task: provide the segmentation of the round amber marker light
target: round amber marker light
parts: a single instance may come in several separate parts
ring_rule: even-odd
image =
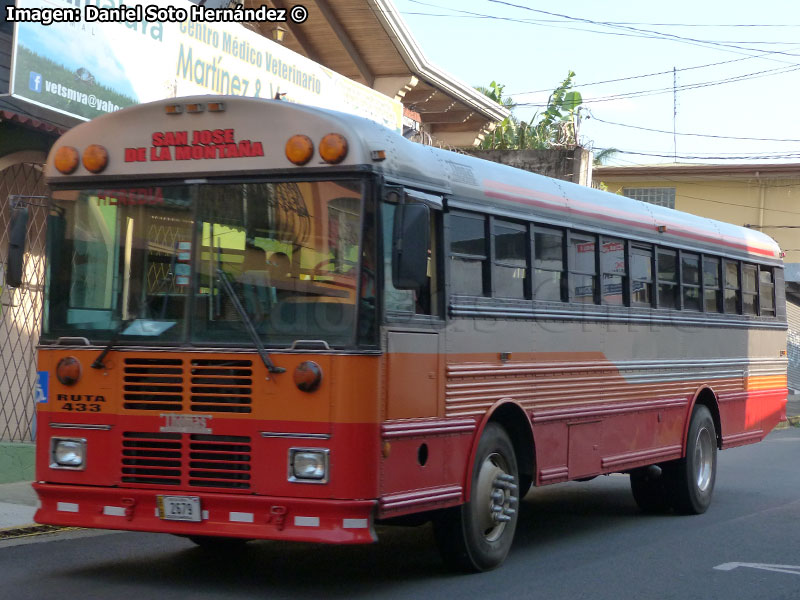
[[[308,392],[313,392],[318,388],[322,380],[322,371],[319,365],[313,361],[304,361],[297,366],[294,373],[294,381],[296,385],[301,391]]]
[[[64,174],[71,174],[77,169],[79,162],[79,153],[74,147],[68,146],[61,146],[56,152],[54,160],[54,167],[60,172]]]
[[[285,154],[289,161],[296,165],[300,166],[309,162],[313,155],[314,151],[314,146],[312,141],[308,136],[302,135],[293,135],[287,142],[285,148]]]
[[[85,149],[83,154],[82,161],[85,168],[92,173],[99,173],[103,171],[108,164],[108,152],[102,145],[92,144]]]
[[[68,356],[61,359],[57,365],[56,374],[59,381],[64,385],[70,386],[74,384],[80,379],[82,372],[81,363],[74,357]]]
[[[348,145],[347,141],[341,134],[331,133],[324,136],[321,141],[319,147],[320,154],[324,161],[333,164],[337,164],[344,160],[348,152]]]

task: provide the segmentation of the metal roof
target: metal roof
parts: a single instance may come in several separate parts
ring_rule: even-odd
[[[439,140],[452,145],[471,145],[480,135],[493,129],[496,123],[508,116],[509,111],[466,83],[460,81],[427,59],[391,0],[316,0],[304,4],[310,14],[303,24],[286,23],[287,34],[283,43],[287,47],[345,76],[400,100],[406,108],[418,114],[427,132]],[[271,38],[275,23],[251,23],[247,26],[267,37]],[[287,0],[270,0],[269,5],[289,9],[292,3]],[[245,0],[245,6],[257,7],[267,3],[256,0]]]

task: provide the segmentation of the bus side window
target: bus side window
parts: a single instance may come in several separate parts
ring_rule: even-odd
[[[704,310],[707,312],[720,312],[721,297],[720,290],[720,258],[705,256],[703,260]]]
[[[564,302],[565,293],[564,236],[563,231],[559,230],[541,227],[534,227],[534,285],[533,296],[537,300]]]
[[[653,248],[648,246],[632,244],[630,251],[630,265],[632,282],[631,305],[641,305],[652,306],[653,298]]]
[[[449,223],[450,246],[449,250],[450,264],[451,290],[453,294],[480,296],[485,295],[486,267],[488,260],[488,252],[485,219],[480,215],[449,214]]]
[[[679,292],[678,277],[677,253],[673,250],[658,249],[657,254],[658,308],[679,309],[678,290]]]
[[[758,312],[757,300],[758,294],[756,266],[748,264],[742,264],[742,300],[743,314],[756,315]]]
[[[625,290],[627,281],[625,259],[625,243],[622,239],[611,238],[603,236],[601,246],[600,262],[601,266],[601,287],[602,303],[612,305],[625,305]]]
[[[737,314],[741,312],[740,305],[740,301],[741,289],[739,271],[739,263],[735,261],[724,260],[724,276],[725,280],[724,285],[724,310],[726,314]]]
[[[700,288],[700,255],[681,252],[681,277],[683,301],[683,309],[701,311]]]
[[[767,266],[759,266],[759,286],[760,308],[760,315],[765,316],[775,316],[775,303],[774,284],[772,268]]]
[[[570,294],[570,301],[591,304],[596,303],[597,291],[597,267],[596,263],[597,247],[597,236],[589,234],[570,232],[568,250],[569,248]]]
[[[492,225],[492,242],[494,246],[494,262],[492,266],[492,279],[495,297],[523,299],[527,296],[526,287],[527,273],[528,269],[526,252],[527,238],[527,227],[521,224],[495,219]]]

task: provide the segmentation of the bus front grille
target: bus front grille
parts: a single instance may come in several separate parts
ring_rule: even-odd
[[[122,442],[122,482],[135,484],[180,485],[181,481],[182,461],[182,449],[181,434],[175,433],[150,433],[124,432]]]
[[[252,361],[241,359],[192,359],[191,364],[191,391],[190,410],[194,412],[243,413],[252,413]]]
[[[181,412],[185,410],[195,413],[223,413],[252,414],[253,374],[252,361],[244,359],[192,359],[189,374],[185,373],[183,360],[179,358],[126,358],[124,364],[123,406],[124,410],[140,410],[164,412]]]
[[[183,361],[179,359],[155,358],[125,358],[124,366],[123,407],[130,410],[182,411],[183,375]]]
[[[121,480],[123,484],[223,488],[233,490],[246,490],[251,488],[251,438],[247,436],[165,433],[124,432],[122,438]]]
[[[238,489],[250,489],[251,452],[250,437],[241,436],[208,435],[191,434],[189,444],[189,486],[212,487]]]

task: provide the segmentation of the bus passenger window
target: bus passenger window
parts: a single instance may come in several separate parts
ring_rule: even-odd
[[[485,230],[485,222],[482,217],[451,214],[449,222],[450,230],[450,243],[451,289],[452,293],[477,296],[484,295],[484,270],[487,259],[487,242]]]
[[[682,282],[683,309],[701,311],[700,296],[700,266],[699,255],[682,252],[681,255],[682,274],[681,278]]]
[[[772,268],[762,265],[759,269],[759,285],[760,307],[760,314],[763,316],[775,316],[774,284],[773,279]]]
[[[677,260],[675,251],[659,249],[657,253],[658,305],[660,308],[675,309],[679,308],[678,296]]]
[[[496,220],[493,226],[493,238],[495,250],[495,259],[492,269],[492,278],[494,289],[494,296],[504,298],[517,298],[522,299],[526,297],[525,284],[527,273],[526,244],[526,227],[523,225],[504,221]]]
[[[720,303],[721,299],[720,288],[720,259],[706,256],[703,260],[704,310],[707,312],[720,312]]]
[[[563,246],[564,238],[563,232],[559,230],[534,227],[534,286],[533,295],[536,300],[555,301],[564,301],[564,250]]]
[[[738,314],[740,311],[739,307],[740,301],[740,292],[739,267],[738,262],[725,260],[724,265],[725,288],[724,293],[724,311],[728,314]]]
[[[571,288],[570,295],[570,301],[591,304],[595,303],[597,287],[596,246],[596,236],[585,234],[571,233],[569,240],[569,264]]]
[[[625,299],[626,268],[625,263],[625,245],[623,240],[614,238],[602,237],[600,260],[602,277],[601,285],[602,303],[612,305],[624,305]]]
[[[742,264],[742,298],[743,314],[757,315],[757,291],[758,293],[757,282],[756,269],[755,265]]]
[[[633,245],[631,248],[630,263],[632,282],[632,288],[631,301],[633,305],[644,305],[651,306],[653,298],[653,270],[652,266],[653,258],[653,252],[651,247]]]

